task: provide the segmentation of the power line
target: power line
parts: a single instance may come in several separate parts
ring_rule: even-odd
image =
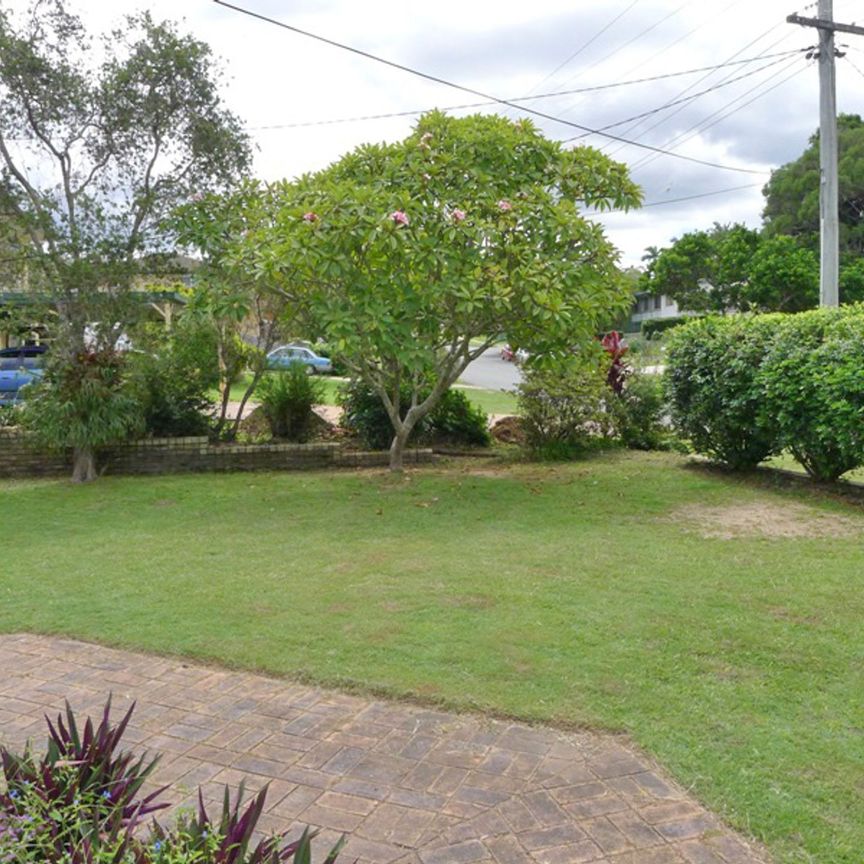
[[[788,64],[784,68],[748,90],[676,136],[664,143],[663,147],[683,144],[725,119],[756,101],[805,70],[806,66],[799,68],[770,87],[758,93],[750,99],[725,114],[720,113],[727,108],[780,74],[794,64]],[[631,170],[641,167],[654,161],[655,156],[646,156],[639,160],[631,166]],[[706,125],[707,120],[713,121]]]
[[[728,57],[726,62],[731,62],[742,53],[780,27],[779,23],[768,28]],[[673,100],[678,99],[712,76],[714,70],[710,70],[696,81],[692,82],[674,95]],[[684,109],[679,108],[667,116],[650,125],[642,131],[641,135],[646,135],[679,113]],[[788,33],[770,45],[764,50],[769,50],[787,37]],[[640,123],[636,123],[624,130],[623,134],[627,134],[640,125]],[[613,156],[623,148],[618,147],[611,150],[609,155]]]
[[[669,199],[664,199],[659,201],[646,203],[642,204],[640,208],[663,206],[673,204],[685,202],[747,189],[762,187],[761,183],[752,183],[722,189]],[[625,212],[625,211],[618,209],[613,210],[603,211],[598,215]]]
[[[613,50],[569,78],[566,81],[570,81],[577,77],[606,62],[625,48],[633,44],[677,14],[685,7],[692,4],[695,0],[685,0],[685,2],[629,39],[614,48]]]
[[[552,78],[563,68],[571,62],[606,32],[635,6],[641,1],[639,0],[633,0],[628,6],[616,15],[603,27],[589,39],[578,48],[562,62],[551,72],[544,77],[532,90],[536,89]]]
[[[577,88],[518,97],[509,97],[506,101],[516,103],[605,90],[674,78],[737,65],[743,65],[763,59],[785,58],[806,49],[792,49],[792,50],[754,57],[711,66],[707,66],[633,79]],[[420,115],[432,109],[425,108],[393,112],[386,112],[356,116],[279,124],[270,124],[245,127],[250,131],[263,131],[331,125]],[[482,101],[444,106],[438,110],[445,111],[462,110],[490,106],[499,104],[497,100]]]
[[[848,56],[844,58],[858,74],[864,79],[864,71],[862,71]]]
[[[759,73],[766,69],[784,62],[784,58],[764,65],[756,69],[731,79],[725,79],[706,89],[674,101],[666,103],[638,114],[601,127],[599,131],[603,131],[654,115],[671,107],[684,103],[690,102],[702,96],[743,80]],[[592,133],[583,133],[564,140],[561,143],[566,143],[586,137]]]
[[[704,20],[695,27],[661,47],[651,55],[632,66],[622,74],[629,75],[646,65],[652,63],[657,57],[665,55],[675,46],[688,39],[702,28],[711,20],[719,14],[723,14],[736,4],[742,2],[742,0],[731,0],[724,8],[708,18]],[[583,100],[577,100],[567,107],[563,112],[559,111],[559,116],[566,116],[572,112]]]
[[[468,93],[529,114],[583,131],[599,134],[606,138],[635,146],[658,154],[669,155],[682,160],[715,168],[751,174],[764,174],[768,172],[727,165],[667,151],[655,146],[623,138],[611,133],[605,132],[534,109],[442,78],[375,55],[368,52],[265,16],[259,13],[234,5],[223,0],[213,0],[217,4],[265,22],[310,38],[426,80]]]

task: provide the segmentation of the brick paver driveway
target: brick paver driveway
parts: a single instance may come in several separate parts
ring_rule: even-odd
[[[563,732],[365,699],[244,673],[226,671],[60,639],[21,635],[0,637],[0,742],[18,746],[30,735],[40,744],[44,738],[43,713],[59,711],[66,697],[77,711],[96,713],[111,690],[117,710],[138,701],[127,743],[165,754],[156,779],[172,785],[173,801],[190,805],[193,791],[200,783],[208,800],[219,801],[225,784],[235,787],[245,777],[250,791],[270,783],[263,829],[280,831],[310,824],[324,829],[316,844],[319,855],[344,832],[351,834],[343,861],[412,864],[513,864],[587,862],[610,864],[750,864],[764,860],[659,772],[648,760],[614,736]]]

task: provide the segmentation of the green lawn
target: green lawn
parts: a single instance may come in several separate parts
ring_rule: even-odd
[[[626,730],[701,798],[736,826],[767,842],[779,861],[860,864],[864,841],[864,541],[864,516],[859,505],[728,477],[686,464],[680,456],[618,452],[570,465],[496,467],[472,460],[392,478],[380,472],[106,478],[83,488],[61,481],[0,482],[4,502],[0,630],[55,633],[400,695],[558,724]],[[796,502],[824,519],[845,518],[842,537],[707,539],[678,513],[681,507],[758,505],[782,516]]]
[[[512,414],[517,412],[517,401],[515,395],[511,392],[491,390],[456,385],[456,389],[464,389],[470,401],[486,412],[492,414]],[[335,405],[338,401],[338,390],[344,383],[344,379],[324,377],[318,379],[324,385],[324,404]],[[231,387],[231,400],[240,401],[251,379],[251,375],[245,374],[241,380]],[[210,395],[215,400],[218,396],[214,393]]]

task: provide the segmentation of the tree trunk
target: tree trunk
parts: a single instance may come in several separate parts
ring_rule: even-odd
[[[411,429],[407,429],[403,426],[394,437],[389,451],[390,455],[389,468],[391,472],[401,472],[403,469],[403,461],[404,451]]]
[[[93,450],[89,448],[74,448],[73,453],[73,466],[72,481],[77,483],[80,482],[90,482],[97,478],[95,454]]]

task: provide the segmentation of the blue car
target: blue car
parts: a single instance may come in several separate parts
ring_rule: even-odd
[[[329,358],[320,356],[310,349],[304,346],[284,345],[276,348],[267,354],[267,368],[273,370],[287,369],[293,363],[302,363],[309,374],[326,374],[332,372],[332,364]]]
[[[40,357],[26,356],[0,357],[0,406],[14,405],[24,397],[24,388],[42,375],[42,363]]]

